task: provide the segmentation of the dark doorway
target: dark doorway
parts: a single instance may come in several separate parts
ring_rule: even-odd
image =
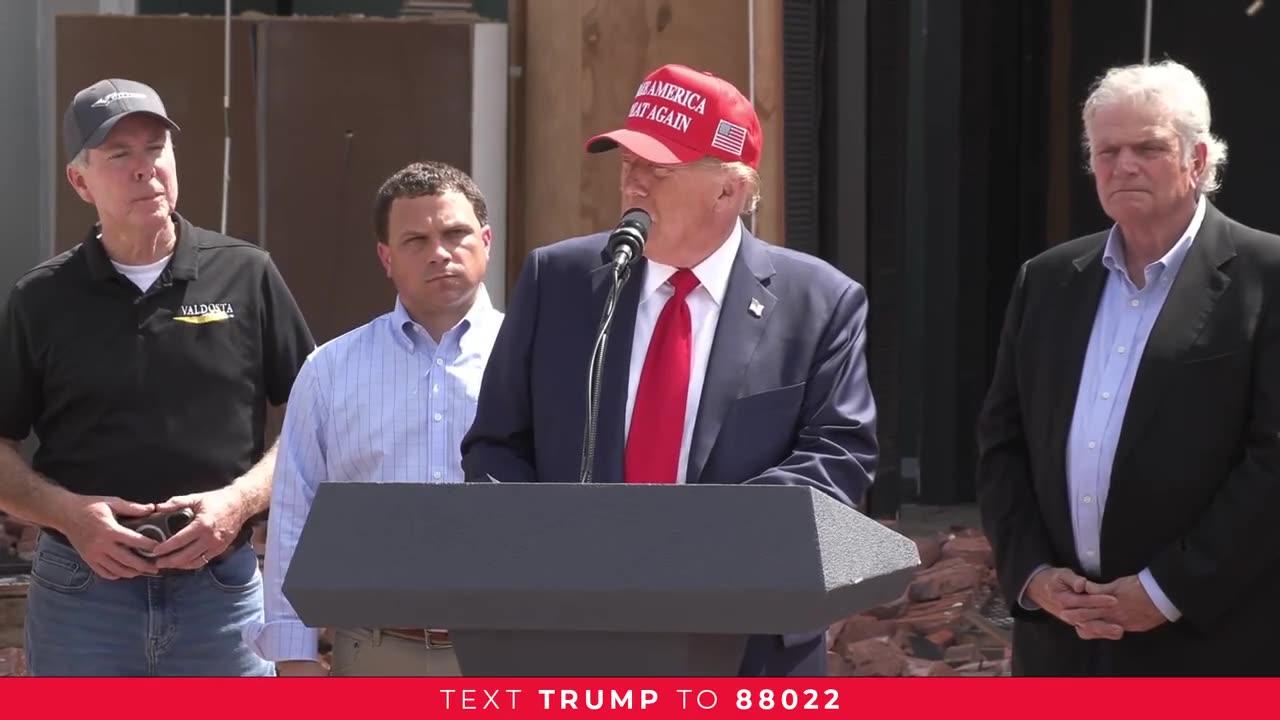
[[[988,381],[1009,284],[1021,260],[1044,247],[1051,71],[1052,17],[1049,1],[993,0],[978,3],[914,0],[902,3],[869,3],[869,244],[873,334],[893,338],[893,348],[873,348],[872,366],[878,368],[876,396],[892,395],[898,413],[882,434],[893,434],[901,460],[903,498],[935,505],[973,500],[974,424]]]
[[[1246,14],[1249,2],[1204,2],[1200,0],[1161,0],[1152,6],[1151,62],[1169,59],[1185,64],[1200,77],[1207,89],[1212,109],[1213,131],[1229,145],[1222,189],[1213,200],[1220,209],[1242,222],[1270,232],[1280,231],[1280,203],[1274,202],[1274,170],[1280,163],[1280,146],[1275,140],[1276,112],[1280,99],[1274,88],[1280,85],[1280,57],[1273,44],[1280,35],[1280,6],[1267,2],[1253,15]],[[1079,109],[1094,79],[1112,65],[1141,62],[1145,2],[1138,0],[1107,2],[1079,0],[1073,4],[1071,43],[1072,134],[1080,137]],[[1092,182],[1082,170],[1086,160],[1078,142],[1074,146],[1074,183],[1072,189],[1071,236],[1097,231],[1110,225],[1096,203]]]

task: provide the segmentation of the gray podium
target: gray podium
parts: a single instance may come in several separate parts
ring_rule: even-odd
[[[736,674],[748,635],[821,632],[832,622],[902,595],[919,560],[914,542],[811,488],[778,486],[574,484],[392,484],[327,483],[320,485],[282,590],[304,623],[313,627],[448,628],[463,674],[473,676],[724,676]]]

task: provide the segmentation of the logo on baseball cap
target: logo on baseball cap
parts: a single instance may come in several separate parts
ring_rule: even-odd
[[[137,113],[145,113],[157,117],[172,131],[179,131],[180,127],[168,117],[164,104],[154,89],[142,83],[121,79],[105,79],[79,91],[65,111],[63,122],[63,139],[68,161],[74,158],[81,150],[95,148],[103,143],[113,127],[124,117]]]
[[[758,170],[762,141],[760,122],[752,104],[730,83],[709,73],[674,64],[664,66],[651,73],[639,86],[624,128],[592,137],[585,145],[586,151],[592,153],[604,152],[621,146],[650,162],[661,164],[677,164],[690,162],[709,156],[728,162],[742,162]]]

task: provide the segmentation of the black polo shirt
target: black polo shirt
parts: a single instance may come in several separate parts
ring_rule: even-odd
[[[17,281],[0,312],[0,436],[20,441],[33,429],[40,442],[32,464],[37,472],[77,494],[118,496],[137,502],[158,502],[173,496],[222,488],[250,469],[264,454],[266,403],[285,404],[296,374],[315,344],[295,302],[269,255],[260,247],[194,226],[175,212],[177,242],[170,263],[146,293],[114,268],[94,228],[81,244],[29,271]]]

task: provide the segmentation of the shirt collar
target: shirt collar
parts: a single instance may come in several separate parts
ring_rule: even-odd
[[[1157,276],[1167,274],[1171,277],[1175,277],[1201,227],[1206,211],[1206,199],[1202,194],[1198,200],[1196,210],[1189,224],[1178,241],[1163,257],[1148,266]],[[1108,236],[1103,256],[1103,265],[1111,271],[1118,271],[1128,278],[1128,272],[1120,228],[1118,224],[1112,226]]]
[[[182,280],[195,280],[198,275],[198,250],[200,241],[197,230],[189,221],[174,211],[172,218],[174,222],[176,238],[171,260],[166,269],[173,279]],[[101,224],[95,223],[89,232],[82,245],[89,269],[95,279],[104,280],[119,275],[111,261],[101,240]]]
[[[413,351],[417,342],[424,341],[435,344],[429,334],[410,317],[398,294],[391,314],[392,326],[396,340],[408,350]],[[478,288],[472,306],[460,322],[441,337],[442,342],[453,334],[459,335],[459,344],[468,331],[483,316],[493,311],[493,306],[486,286],[482,283]]]
[[[718,249],[691,270],[695,275],[717,305],[721,305],[725,296],[734,261],[741,243],[742,231],[742,222],[738,219],[726,240]],[[650,297],[676,272],[677,268],[648,259],[644,283],[641,290],[640,303],[644,302]]]

